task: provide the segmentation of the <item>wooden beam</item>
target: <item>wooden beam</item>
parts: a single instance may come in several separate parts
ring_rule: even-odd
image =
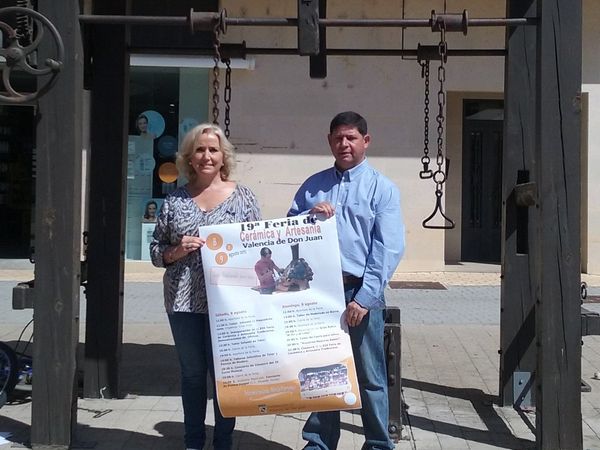
[[[297,16],[298,18],[297,38],[298,44],[298,53],[301,55],[315,55],[319,53],[319,33],[320,29],[319,24],[319,0],[298,0]]]
[[[125,26],[95,26],[90,30],[93,65],[92,70],[91,117],[90,138],[91,142],[89,208],[88,228],[89,232],[88,260],[87,309],[84,384],[84,396],[92,398],[119,398],[119,372],[122,342],[123,318],[124,239],[125,231],[127,137],[127,124],[129,93],[128,32]],[[127,14],[127,3],[120,0],[106,0],[94,3],[94,14]]]
[[[31,441],[34,449],[69,449],[76,420],[76,350],[79,339],[80,246],[81,234],[81,175],[82,51],[78,17],[79,5],[77,0],[38,0],[38,10],[54,24],[62,37],[65,49],[65,60],[57,83],[39,102],[36,160],[37,165],[36,190],[34,336],[33,359],[35,363],[33,390]],[[38,60],[43,61],[47,56],[55,55],[54,44],[46,29]]]
[[[536,67],[535,63],[536,47],[536,31],[534,27],[517,27],[506,29],[505,91],[504,140],[502,177],[503,213],[502,247],[501,312],[500,345],[500,404],[504,406],[513,405],[519,396],[515,394],[514,372],[525,372],[534,374],[536,366],[535,333],[535,287],[530,278],[535,269],[535,261],[528,251],[528,236],[535,237],[535,225],[532,212],[528,208],[524,210],[519,207],[515,189],[518,184],[529,182],[533,168],[535,145],[535,127]],[[507,5],[507,17],[536,17],[536,0],[508,0]]]
[[[538,448],[578,450],[582,448],[581,396],[580,392],[581,366],[580,273],[580,131],[582,41],[582,0],[540,0],[537,5],[539,21],[537,29],[537,112],[536,131],[538,138],[536,145],[534,179],[538,187],[539,201],[536,216],[538,238],[535,246],[536,271],[533,278],[536,285],[536,331],[538,351],[536,387],[536,431]]]
[[[317,79],[324,79],[327,75],[327,43],[326,38],[327,30],[327,26],[320,25],[318,33],[319,49],[318,54],[309,56],[309,72],[310,78]],[[319,0],[318,11],[319,18],[326,18],[327,0]]]

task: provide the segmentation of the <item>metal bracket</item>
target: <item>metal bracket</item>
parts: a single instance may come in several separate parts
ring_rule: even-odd
[[[532,401],[532,396],[531,394],[533,382],[533,377],[531,372],[513,372],[513,380],[514,406],[523,409],[531,408],[535,406]]]
[[[516,205],[524,207],[534,206],[536,204],[537,196],[537,186],[535,182],[518,183],[514,188],[515,198]]]
[[[463,10],[463,14],[457,13],[450,13],[438,14],[432,9],[431,18],[431,28],[433,32],[438,32],[443,29],[446,31],[451,32],[462,31],[464,35],[467,35],[469,21],[467,10]]]

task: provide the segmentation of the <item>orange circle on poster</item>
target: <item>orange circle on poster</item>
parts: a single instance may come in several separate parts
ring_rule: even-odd
[[[175,163],[171,162],[167,162],[160,165],[158,171],[158,175],[161,181],[168,183],[172,183],[176,181],[178,177],[178,171]]]
[[[227,254],[223,252],[220,252],[216,254],[215,259],[216,263],[220,265],[222,265],[226,263],[228,259],[228,258]]]
[[[233,245],[231,244],[227,244],[226,246],[226,250],[229,251],[231,251],[233,249]]]
[[[223,238],[217,233],[211,233],[206,239],[206,244],[210,250],[218,250],[223,244]]]

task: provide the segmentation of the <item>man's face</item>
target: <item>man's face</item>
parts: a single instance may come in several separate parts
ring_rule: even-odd
[[[365,158],[366,150],[370,142],[370,134],[361,135],[355,126],[341,125],[334,129],[332,133],[328,135],[328,141],[333,155],[335,159],[337,168],[343,171],[353,168],[362,162]]]

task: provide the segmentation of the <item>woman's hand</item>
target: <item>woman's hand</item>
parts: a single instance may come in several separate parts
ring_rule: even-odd
[[[201,237],[191,236],[184,235],[179,245],[186,255],[201,248],[205,243],[205,239]]]
[[[163,257],[165,264],[171,264],[180,259],[186,256],[190,253],[195,251],[202,247],[205,243],[205,239],[200,237],[185,235],[187,236],[183,236],[179,244],[168,247],[166,251],[164,252]]]

